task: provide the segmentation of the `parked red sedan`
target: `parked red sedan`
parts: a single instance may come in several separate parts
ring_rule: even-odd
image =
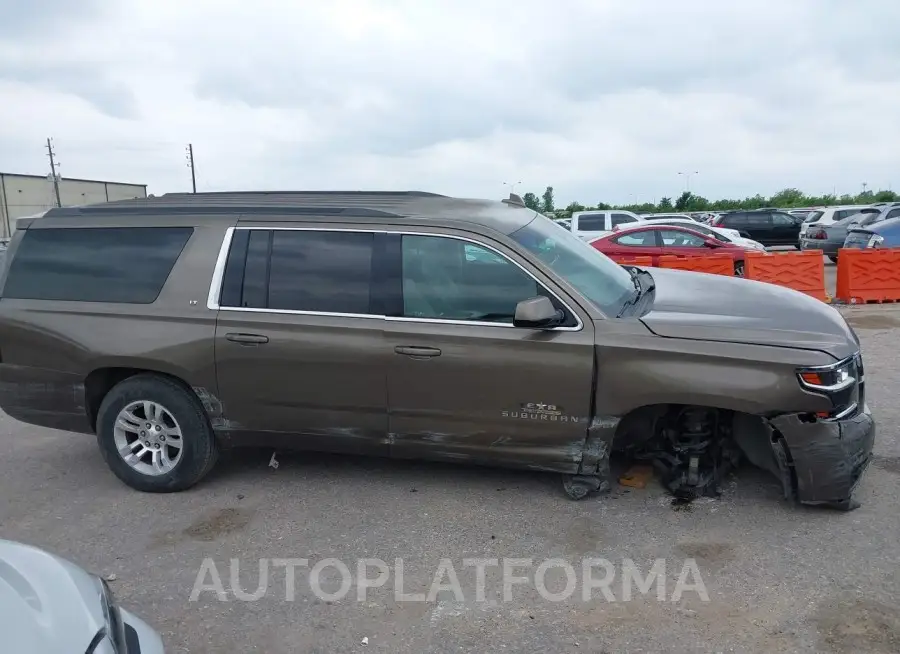
[[[590,242],[593,247],[608,256],[621,257],[650,256],[653,260],[653,265],[658,265],[660,255],[672,255],[681,257],[706,256],[713,254],[729,254],[734,261],[735,275],[743,276],[745,253],[752,250],[738,245],[713,239],[689,228],[670,225],[649,225],[642,227],[636,227],[602,236]]]

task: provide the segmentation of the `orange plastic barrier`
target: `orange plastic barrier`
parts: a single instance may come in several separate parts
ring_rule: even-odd
[[[824,261],[820,250],[800,252],[769,253],[757,252],[749,252],[745,254],[745,278],[779,285],[799,291],[823,301],[828,301],[824,278]]]
[[[610,258],[617,263],[621,264],[641,266],[653,266],[653,260],[651,256],[631,256],[611,255]]]
[[[858,249],[846,248],[839,251],[838,260],[836,298],[842,301],[850,303],[895,302],[900,301],[900,249]]]
[[[733,276],[734,272],[734,261],[729,255],[716,254],[714,255],[691,257],[678,257],[670,255],[664,255],[659,258],[659,267],[664,268],[676,269],[722,275]]]

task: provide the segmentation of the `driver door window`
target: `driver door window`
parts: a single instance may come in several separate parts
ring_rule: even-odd
[[[773,223],[775,227],[791,227],[795,225],[795,221],[790,217],[784,214],[774,213],[773,212],[772,217]]]
[[[452,238],[437,236],[403,235],[402,240],[402,272],[404,317],[415,318],[512,324],[517,303],[543,294],[553,299],[531,276],[507,258],[486,247]]]
[[[664,247],[687,247],[694,248],[703,247],[705,242],[701,237],[685,232],[677,230],[660,230],[660,237]]]

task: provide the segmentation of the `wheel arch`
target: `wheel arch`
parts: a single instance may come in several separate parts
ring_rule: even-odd
[[[96,431],[98,413],[103,400],[115,386],[128,379],[142,375],[151,375],[167,379],[177,385],[197,399],[203,408],[204,414],[212,427],[214,417],[221,413],[217,408],[218,402],[213,393],[204,387],[192,386],[181,376],[170,371],[149,367],[122,365],[111,365],[96,368],[86,375],[84,382],[85,410],[92,430]]]

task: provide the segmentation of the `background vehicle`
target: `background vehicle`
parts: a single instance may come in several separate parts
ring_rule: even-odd
[[[0,620],[4,652],[28,654],[66,652],[100,654],[164,654],[161,637],[142,620],[119,606],[105,581],[66,560],[34,547],[7,540],[0,540]]]
[[[673,217],[675,218],[648,218],[647,222],[651,224],[664,224],[684,227],[720,241],[758,250],[765,251],[765,247],[759,243],[743,236],[734,229],[713,227],[687,218]],[[618,226],[615,231],[621,231],[642,226],[642,223],[634,223]]]
[[[799,208],[787,210],[787,214],[788,213],[804,220],[812,214],[820,209],[819,207],[809,207],[807,208]]]
[[[700,257],[712,254],[729,254],[734,261],[735,274],[743,276],[744,254],[750,249],[707,236],[688,227],[661,225],[649,225],[629,228],[591,241],[590,245],[602,253],[612,256],[649,256],[653,258],[653,264],[657,266],[660,256],[667,255],[686,257]]]
[[[668,213],[658,213],[652,214],[642,214],[642,218],[646,220],[656,220],[679,219],[685,219],[694,222],[701,223],[705,222],[705,218],[703,218],[698,214],[688,215],[690,214]]]
[[[850,228],[843,247],[860,249],[877,248],[900,248],[900,218],[893,218],[872,224],[866,227],[858,226]]]
[[[811,225],[828,225],[871,208],[869,205],[840,205],[838,206],[826,207],[810,213],[805,217],[800,228],[800,238],[804,235]]]
[[[837,262],[839,250],[843,247],[849,230],[855,227],[866,227],[900,216],[900,208],[892,205],[880,208],[863,208],[860,213],[853,214],[834,223],[823,225],[813,224],[801,239],[801,250],[820,250],[834,262]]]
[[[570,230],[578,237],[587,241],[612,232],[616,226],[644,221],[642,217],[631,212],[622,210],[596,211],[588,211],[574,212],[571,217]]]
[[[713,221],[712,226],[731,228],[747,234],[752,239],[768,247],[773,246],[790,245],[799,248],[800,219],[784,212],[767,210],[739,211],[723,214]]]

